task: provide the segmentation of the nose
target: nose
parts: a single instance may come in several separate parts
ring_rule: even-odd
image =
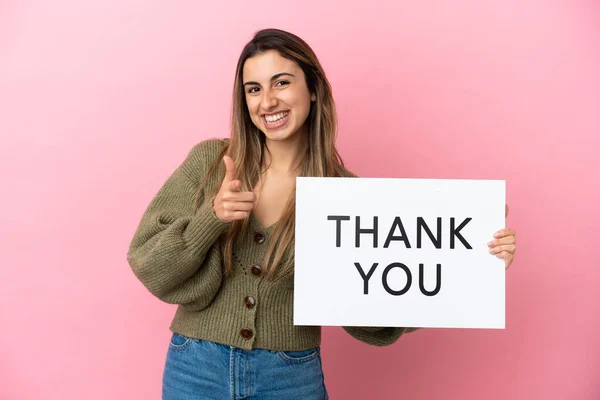
[[[265,110],[270,110],[276,107],[277,105],[277,99],[276,95],[273,91],[269,90],[264,90],[263,92],[263,96],[261,104],[261,107]]]

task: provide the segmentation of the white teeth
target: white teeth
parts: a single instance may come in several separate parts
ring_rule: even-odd
[[[288,112],[283,112],[285,113],[280,113],[275,115],[267,116],[265,116],[266,121],[272,123],[284,118],[288,115]]]

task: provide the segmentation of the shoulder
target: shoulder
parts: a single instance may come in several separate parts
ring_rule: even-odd
[[[190,151],[188,156],[197,158],[201,158],[205,159],[209,162],[213,161],[222,151],[229,143],[229,139],[224,139],[212,138],[200,142],[194,145]]]
[[[188,153],[184,164],[191,164],[196,168],[207,168],[211,166],[223,152],[227,147],[229,143],[229,139],[207,139],[195,144]]]
[[[185,159],[180,167],[188,177],[193,178],[195,180],[200,179],[207,173],[212,170],[212,166],[216,165],[219,157],[226,148],[229,142],[228,139],[208,139],[197,143],[190,149]]]

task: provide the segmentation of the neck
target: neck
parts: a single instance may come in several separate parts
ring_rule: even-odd
[[[269,151],[265,151],[264,166],[273,172],[297,175],[299,171],[301,162],[305,155],[308,144],[307,135],[301,134],[295,134],[291,139],[280,141],[266,139],[266,146]]]

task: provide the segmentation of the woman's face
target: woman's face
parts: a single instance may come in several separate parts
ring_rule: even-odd
[[[307,127],[305,123],[310,110],[311,101],[315,101],[315,96],[309,92],[303,71],[295,62],[280,56],[277,51],[272,50],[247,59],[243,68],[243,81],[245,96],[250,117],[253,122],[266,136],[268,140],[274,140],[283,141],[293,139],[300,135],[307,133]]]

